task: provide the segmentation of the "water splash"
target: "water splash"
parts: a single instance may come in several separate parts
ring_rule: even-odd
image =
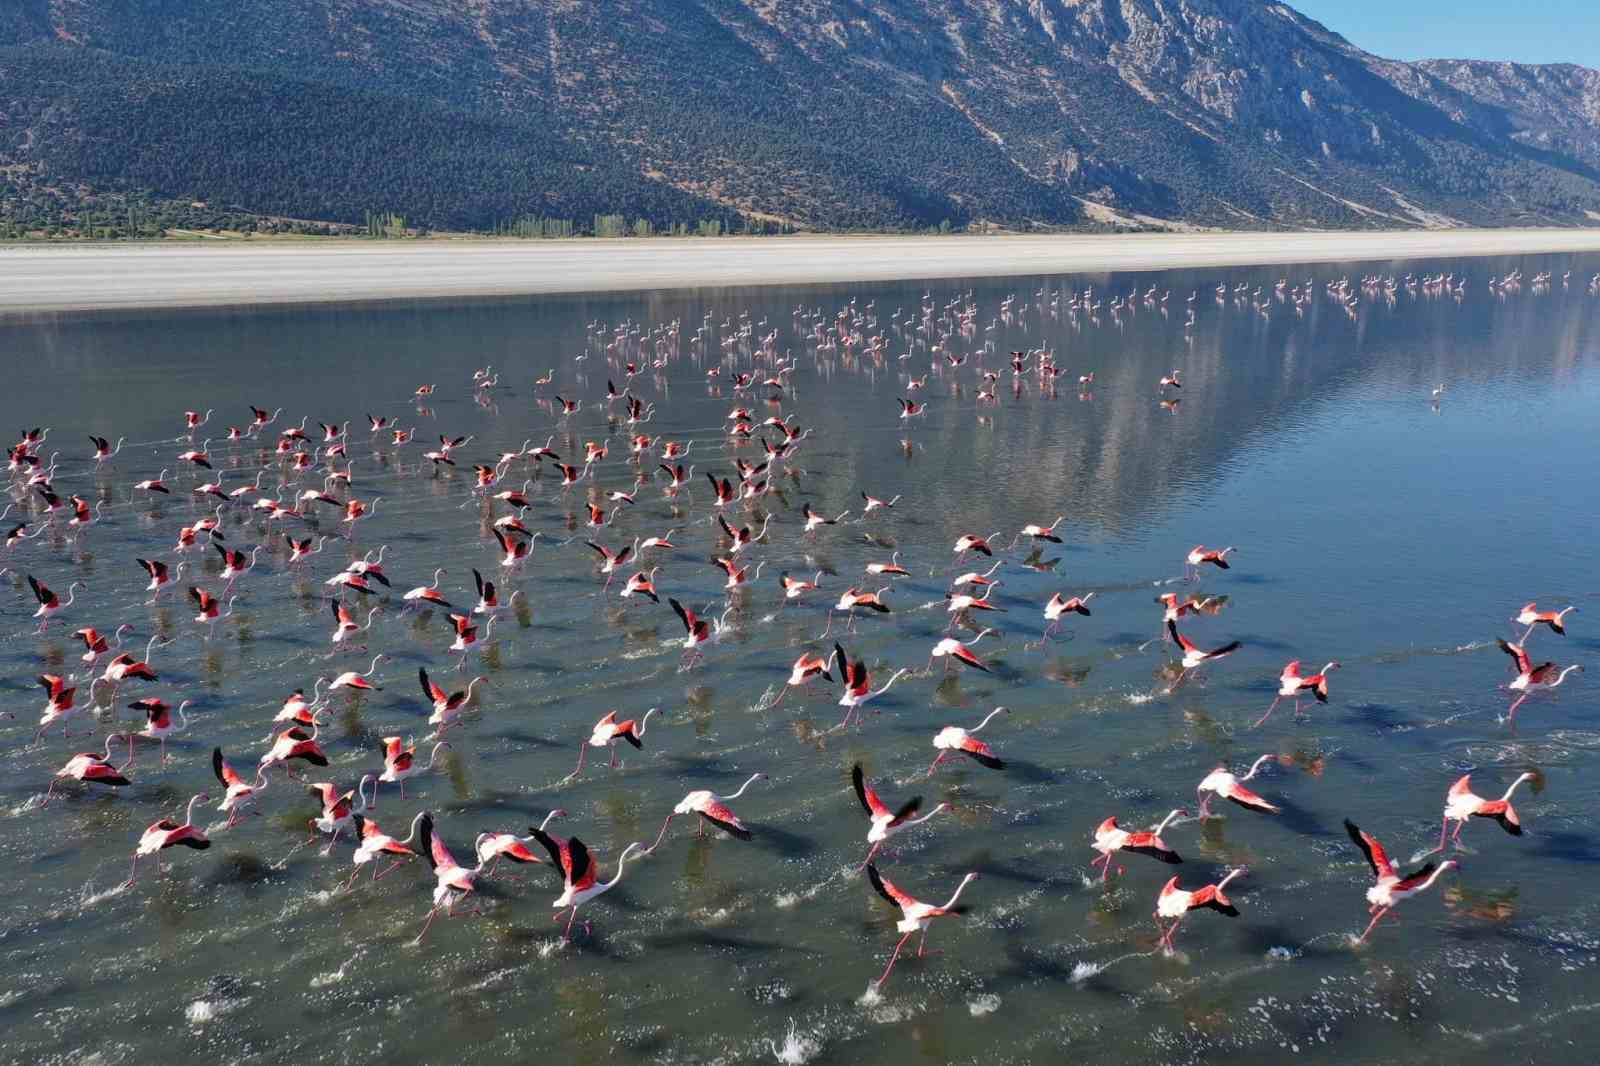
[[[791,1017],[788,1030],[781,1047],[769,1040],[768,1045],[777,1061],[788,1066],[802,1066],[820,1054],[822,1047],[821,1042],[808,1034],[801,1034],[795,1021]]]
[[[998,1010],[1002,1001],[998,995],[990,994],[984,994],[976,997],[967,1004],[970,1015],[975,1018],[991,1014]]]

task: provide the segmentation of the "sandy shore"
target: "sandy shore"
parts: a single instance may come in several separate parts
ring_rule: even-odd
[[[536,241],[310,242],[45,246],[17,245],[0,249],[0,313],[461,297],[734,285],[952,278],[1295,263],[1379,261],[1600,250],[1600,228],[1584,230],[1469,230],[1336,233],[1240,233],[953,237],[822,237]]]

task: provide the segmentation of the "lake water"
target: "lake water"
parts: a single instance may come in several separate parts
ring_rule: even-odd
[[[1600,998],[1597,673],[1578,674],[1504,723],[1511,662],[1493,645],[1523,602],[1578,607],[1564,639],[1542,629],[1528,643],[1536,658],[1595,664],[1600,299],[1587,290],[1600,259],[1517,260],[673,292],[494,302],[11,320],[0,325],[7,376],[0,427],[52,426],[43,454],[61,450],[57,490],[106,501],[101,520],[76,540],[58,527],[5,553],[0,748],[0,1022],[9,1062],[397,1062],[546,1057],[579,1063],[876,1062],[1201,1062],[1550,1061],[1583,1048]],[[333,694],[322,736],[341,789],[381,766],[380,737],[428,733],[417,667],[447,684],[487,675],[437,771],[383,791],[376,819],[397,836],[423,808],[462,861],[480,830],[524,831],[554,806],[570,812],[550,830],[584,839],[608,878],[627,843],[653,841],[665,814],[691,788],[730,792],[757,770],[770,775],[731,804],[755,834],[747,843],[675,819],[667,840],[589,907],[569,947],[550,918],[561,879],[547,866],[505,867],[480,881],[484,917],[440,920],[417,947],[433,881],[422,862],[342,893],[352,845],[298,847],[317,805],[301,785],[277,776],[239,826],[222,829],[210,751],[252,768],[287,693],[370,659],[330,648],[327,576],[380,543],[395,589],[367,634],[383,691]],[[280,529],[243,510],[224,517],[230,546],[267,546],[210,639],[180,592],[148,608],[136,557],[168,556],[178,529],[208,511],[176,456],[184,409],[217,409],[205,435],[226,489],[254,479],[260,446],[219,440],[255,406],[284,411],[274,426],[349,420],[355,496],[383,498],[374,515],[299,572],[288,571]],[[723,611],[708,471],[731,476],[730,408],[791,415],[811,432],[759,508],[772,526],[741,558],[766,561],[697,667],[682,670],[681,628],[669,608],[600,592],[582,504],[592,491],[629,488],[628,427],[607,419],[605,384],[642,345],[634,392],[656,407],[644,433],[692,444],[695,483],[674,501],[656,477],[598,538],[613,547],[676,529],[656,580],[663,595]],[[1051,522],[1065,543],[1005,551],[981,652],[993,672],[906,676],[841,732],[836,686],[771,705],[800,649],[824,650],[825,605],[850,583],[890,584],[891,614],[862,618],[844,643],[884,680],[897,667],[921,671],[941,630],[956,537]],[[593,480],[563,493],[552,470],[517,461],[505,482],[535,478],[526,524],[542,533],[486,650],[456,675],[445,616],[402,612],[399,594],[446,566],[445,593],[470,605],[472,567],[501,574],[470,466],[551,436],[563,458],[606,440]],[[1524,770],[1542,775],[1516,796],[1524,837],[1478,819],[1463,834],[1462,864],[1356,948],[1372,877],[1340,825],[1347,816],[1377,835],[1404,866],[1435,843],[1445,789],[1465,771],[1492,797]],[[882,873],[917,896],[941,902],[968,871],[967,917],[935,922],[929,958],[903,957],[880,993],[868,994],[896,941],[895,914],[858,873],[867,825],[848,784],[858,761],[892,804],[915,794],[953,809],[897,838]],[[136,653],[153,632],[177,639],[154,654],[160,682],[128,682],[93,740],[33,739],[44,671],[84,673],[72,628],[126,624]],[[1088,844],[1105,816],[1140,828],[1195,800],[1194,785],[1220,761],[1239,769],[1264,752],[1285,756],[1250,783],[1284,811],[1274,818],[1228,805],[1166,829],[1181,867],[1124,855],[1125,875],[1101,887]],[[41,808],[52,772],[140,716],[123,705],[144,694],[194,702],[167,765],[143,742],[127,789],[75,785]],[[1238,550],[1195,589],[1226,604],[1182,623],[1203,648],[1242,640],[1240,651],[1175,689],[1154,596],[1181,584],[1185,552],[1198,543]],[[170,870],[118,891],[140,830],[209,788],[210,851],[169,850]],[[1192,889],[1241,864],[1236,919],[1197,911],[1163,954],[1151,915],[1170,873]],[[1288,659],[1340,660],[1328,702],[1254,728]],[[1324,289],[1342,274],[1464,273],[1465,297],[1368,293],[1349,312]],[[1000,773],[963,760],[924,778],[940,726],[972,725],[998,704],[1011,709],[982,732],[1008,764]],[[607,709],[634,717],[656,706],[641,751],[598,752],[572,781],[578,743]],[[367,413],[416,427],[419,441],[472,434],[452,471],[368,439]],[[769,366],[756,341],[772,333],[771,350],[797,365],[780,402],[734,392],[732,374]],[[88,589],[39,637],[23,572]],[[1092,613],[1040,647],[1044,600],[1093,592]],[[1005,353],[1045,346],[1065,371],[1053,390],[1011,374]],[[779,610],[782,571],[822,575],[823,591]],[[883,353],[816,341],[847,313]],[[1553,270],[1554,285],[1492,293],[1489,276]],[[87,462],[89,432],[130,441],[106,469]],[[166,467],[173,496],[130,501],[129,485]],[[863,581],[862,567],[897,550],[911,577]],[[1102,309],[1073,315],[1055,294],[1093,286]],[[1313,288],[1302,314],[1271,291],[1280,276]],[[801,538],[805,502],[845,522]],[[1173,295],[1113,314],[1113,298],[1150,287]],[[1156,381],[1181,368],[1181,403],[1164,409]],[[971,333],[943,337],[950,307],[971,310]],[[979,401],[979,365],[1000,371],[994,403]],[[470,372],[489,363],[500,385],[475,397]],[[926,415],[902,424],[895,397],[925,400]],[[862,520],[861,491],[900,502]],[[551,406],[556,393],[585,404],[568,419]]]

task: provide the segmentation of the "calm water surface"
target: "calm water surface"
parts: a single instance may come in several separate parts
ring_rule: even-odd
[[[0,683],[15,720],[0,720],[0,1022],[7,1060],[196,1063],[435,1061],[508,1056],[588,1063],[839,1062],[1203,1062],[1548,1061],[1585,1050],[1599,995],[1596,671],[1503,721],[1509,661],[1493,646],[1522,602],[1581,606],[1564,640],[1543,630],[1530,641],[1538,656],[1595,665],[1600,300],[1585,289],[1600,260],[1353,265],[1360,272],[1456,269],[1471,278],[1467,298],[1363,298],[1353,318],[1321,291],[1335,267],[792,289],[707,290],[484,303],[11,321],[0,325],[0,427],[51,425],[60,489],[106,501],[102,521],[76,541],[54,532],[10,551],[0,611]],[[733,599],[732,630],[686,673],[671,611],[602,594],[583,529],[586,486],[563,494],[547,471],[525,522],[544,533],[514,586],[525,593],[471,669],[489,678],[437,772],[382,795],[377,818],[397,835],[425,807],[461,859],[480,830],[522,830],[559,805],[609,877],[628,842],[652,840],[671,805],[693,787],[729,792],[756,770],[771,775],[734,805],[756,838],[696,837],[687,819],[586,913],[593,931],[564,948],[548,915],[560,881],[546,866],[503,870],[482,884],[486,917],[442,922],[416,947],[432,881],[422,863],[345,894],[351,846],[295,848],[316,805],[299,784],[275,778],[254,817],[227,831],[207,805],[214,844],[119,892],[139,830],[209,788],[212,745],[251,766],[288,691],[368,660],[330,650],[325,580],[356,552],[382,544],[396,591],[368,634],[384,690],[335,696],[323,735],[341,788],[380,764],[379,737],[427,733],[416,667],[454,678],[446,617],[402,613],[397,595],[447,566],[446,592],[470,604],[470,568],[499,571],[486,511],[471,500],[470,465],[551,435],[563,455],[609,440],[594,486],[628,488],[627,428],[606,420],[607,338],[624,321],[649,332],[676,320],[683,334],[631,387],[657,406],[649,433],[693,444],[697,484],[674,502],[652,483],[600,538],[611,546],[676,529],[657,586],[699,608],[722,600],[706,471],[732,474],[724,417],[733,406],[795,414],[812,433],[760,509],[773,515],[760,581]],[[179,596],[147,608],[135,557],[169,552],[178,527],[205,512],[173,458],[183,409],[217,409],[208,432],[248,421],[247,403],[285,410],[278,424],[350,421],[356,496],[384,498],[351,547],[333,540],[308,573],[287,573],[280,535],[246,512],[226,518],[229,544],[268,547],[210,640]],[[832,596],[894,550],[912,571],[886,594],[894,613],[863,620],[846,643],[882,676],[922,667],[938,636],[955,538],[1057,517],[1064,545],[1002,553],[1000,637],[979,644],[994,672],[905,677],[848,731],[824,689],[771,708],[793,658],[824,629],[826,596],[779,611],[777,573],[818,571]],[[40,808],[51,772],[94,741],[33,740],[41,670],[83,672],[70,628],[176,637],[155,655],[162,679],[121,693],[195,701],[167,766],[144,744],[127,789],[83,788]],[[1191,888],[1242,864],[1237,921],[1201,911],[1160,954],[1150,913],[1169,869],[1134,855],[1108,890],[1087,866],[1096,823],[1153,824],[1220,761],[1240,767],[1266,751],[1286,757],[1253,783],[1284,811],[1274,818],[1232,808],[1167,830]],[[1467,828],[1461,867],[1356,950],[1370,874],[1340,827],[1351,816],[1407,861],[1433,844],[1445,788],[1467,770],[1487,795],[1528,769],[1543,776],[1517,798],[1528,833],[1516,840],[1485,821]],[[893,800],[916,794],[954,809],[903,837],[883,872],[912,893],[940,900],[971,870],[970,916],[934,927],[935,957],[903,960],[881,995],[866,995],[896,938],[893,913],[855,872],[866,826],[847,781],[857,761]],[[1242,640],[1242,650],[1174,692],[1154,599],[1196,543],[1237,546],[1233,570],[1203,578],[1226,607],[1187,622],[1200,645]],[[1252,729],[1288,659],[1341,660],[1329,704]],[[632,717],[655,705],[644,749],[566,782],[579,740],[607,709]],[[894,398],[943,359],[939,328],[916,330],[923,301],[974,307],[973,331],[941,342],[970,361],[928,376],[926,417],[903,427]],[[1009,764],[1003,773],[963,763],[924,780],[935,730],[1009,706],[984,734]],[[760,365],[739,315],[799,365],[780,406],[734,395],[726,374]],[[366,413],[417,426],[418,439],[473,434],[453,472],[367,442]],[[1170,303],[1075,318],[1037,295],[1092,285],[1110,298],[1152,284]],[[1317,287],[1306,311],[1213,299],[1216,283],[1270,286],[1284,274]],[[42,638],[20,572],[89,589]],[[1046,345],[1068,372],[1054,391],[1011,378],[1004,353]],[[1044,600],[1094,591],[1093,614],[1040,648]],[[853,301],[862,334],[886,336],[884,357],[816,343]],[[1485,280],[1512,268],[1556,271],[1555,287],[1494,296]],[[229,488],[255,477],[257,448],[212,443]],[[91,431],[131,442],[106,470],[84,462]],[[129,484],[165,468],[178,493],[129,503]],[[1156,379],[1179,367],[1185,383],[1174,411],[1157,405]],[[849,520],[802,540],[803,503]],[[979,364],[1002,371],[996,403],[978,403]],[[478,403],[468,376],[488,363],[502,384]],[[860,491],[901,502],[860,522]],[[558,419],[553,394],[584,399],[580,415]],[[137,722],[120,706],[99,731]],[[425,412],[410,395],[437,381]]]

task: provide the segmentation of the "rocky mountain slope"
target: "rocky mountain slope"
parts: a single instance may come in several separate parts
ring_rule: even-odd
[[[661,225],[707,218],[818,228],[907,228],[986,221],[1019,228],[1105,223],[1255,227],[1566,224],[1600,221],[1600,72],[1575,67],[1453,62],[1398,63],[1367,54],[1285,4],[1249,0],[370,0],[18,0],[0,19],[0,167],[0,201],[6,214],[59,196],[126,192],[226,204],[247,212],[359,222],[367,211],[398,212],[429,226],[486,229],[525,216],[581,219],[611,212]]]

